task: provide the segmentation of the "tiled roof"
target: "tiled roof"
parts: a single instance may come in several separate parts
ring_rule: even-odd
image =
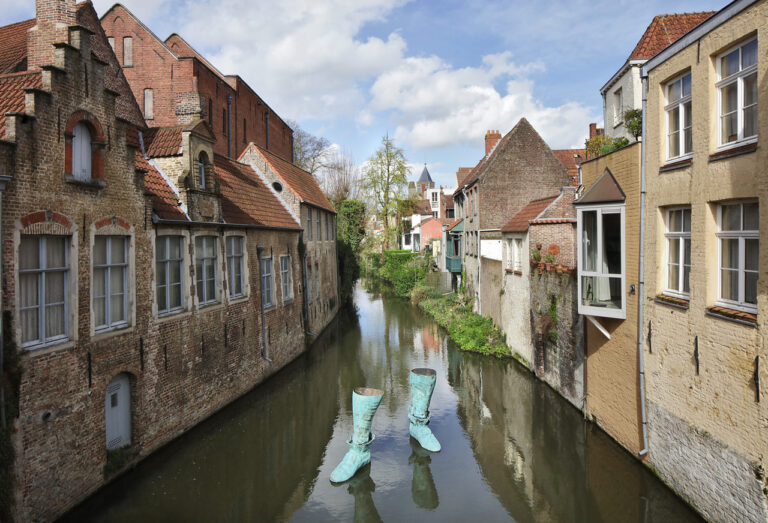
[[[712,16],[716,11],[687,13],[659,15],[655,16],[629,57],[629,60],[645,60],[650,59],[680,38],[685,34]]]
[[[501,228],[501,232],[524,232],[528,230],[529,222],[538,217],[557,197],[553,196],[547,198],[535,200],[531,202],[521,210],[506,224]]]
[[[250,224],[300,230],[300,226],[295,220],[275,194],[271,191],[260,177],[250,166],[231,160],[224,156],[216,154],[214,160],[214,168],[221,190],[223,220],[230,224]]]
[[[452,230],[460,224],[463,220],[464,219],[459,219],[450,224],[449,226],[447,230],[447,231],[451,231]]]
[[[537,216],[529,222],[533,224],[576,223],[577,214],[576,209],[573,204],[577,191],[577,187],[563,187],[561,191],[560,195]]]
[[[414,209],[414,214],[425,215],[432,215],[432,211],[430,203],[427,199],[422,199],[416,201]]]
[[[136,169],[144,172],[144,192],[151,197],[153,204],[153,210],[161,219],[180,220],[186,220],[188,219],[178,203],[179,199],[177,195],[157,169],[147,161],[140,151],[136,150]]]
[[[265,159],[270,166],[302,201],[330,211],[336,213],[335,209],[331,203],[322,191],[314,177],[309,172],[305,171],[271,152],[251,143],[248,148],[254,147]],[[243,154],[247,153],[248,149],[247,147]]]
[[[458,169],[456,174],[457,180],[457,184],[459,187],[463,186],[463,182],[468,176],[472,172],[473,168],[471,167],[462,167]]]
[[[25,108],[25,93],[21,88],[28,87],[42,88],[42,80],[40,72],[24,72],[22,73],[14,73],[0,76],[0,139],[5,138],[6,124],[6,113],[17,112],[23,112]]]
[[[441,197],[443,201],[443,203],[446,209],[449,209],[454,208],[454,201],[452,195],[448,194],[442,194]]]
[[[625,193],[609,169],[607,167],[602,175],[585,191],[579,199],[574,202],[577,204],[601,203],[618,202],[623,202],[626,198]]]
[[[564,149],[562,150],[551,150],[555,155],[566,168],[569,174],[573,179],[573,185],[578,185],[578,165],[586,159],[586,149]]]
[[[143,134],[144,144],[146,152],[149,157],[164,157],[182,155],[182,126],[175,127],[162,127],[150,128]]]
[[[26,58],[27,48],[27,30],[35,25],[36,19],[32,19],[8,25],[0,28],[0,41],[2,44],[0,47],[0,74],[13,72],[20,63]]]

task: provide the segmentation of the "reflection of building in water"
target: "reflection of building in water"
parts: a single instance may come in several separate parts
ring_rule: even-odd
[[[437,353],[439,351],[441,346],[440,341],[439,327],[434,323],[427,323],[422,329],[422,336],[425,352],[430,351]]]
[[[642,521],[676,521],[690,516],[667,488],[656,482],[651,474],[629,456],[600,430],[585,422],[580,413],[545,385],[534,380],[514,363],[495,361],[473,355],[449,351],[449,382],[457,394],[459,420],[470,439],[475,458],[484,477],[512,518],[524,521]]]

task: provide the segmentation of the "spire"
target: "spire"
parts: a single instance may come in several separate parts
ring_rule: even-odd
[[[424,168],[418,180],[417,179],[417,183],[434,183],[427,168],[426,163],[425,162],[424,167]]]

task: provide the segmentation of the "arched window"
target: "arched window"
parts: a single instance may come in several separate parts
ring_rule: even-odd
[[[113,450],[130,445],[131,441],[131,405],[130,380],[128,374],[123,373],[116,376],[106,387],[105,404],[106,446],[107,450]]]
[[[198,188],[202,189],[206,189],[206,166],[208,162],[208,158],[206,152],[200,152],[198,159],[197,166],[197,176]]]
[[[92,152],[91,147],[92,137],[89,129],[84,122],[80,122],[75,125],[73,133],[72,150],[72,174],[75,179],[81,181],[87,181],[91,179],[92,175]]]

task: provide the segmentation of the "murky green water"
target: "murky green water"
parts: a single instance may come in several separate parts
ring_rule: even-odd
[[[437,326],[408,303],[357,289],[358,318],[340,318],[306,354],[269,381],[151,457],[96,494],[65,518],[72,521],[302,521],[573,521],[596,522],[698,521],[696,514],[600,430],[586,423],[574,408],[516,364],[459,352]],[[385,390],[385,396],[373,423],[372,463],[350,482],[339,486],[329,483],[329,474],[344,454],[352,423],[351,390],[363,384]],[[432,401],[432,428],[443,445],[442,452],[430,455],[418,447],[408,435],[409,369],[416,367],[436,368],[439,380]]]

